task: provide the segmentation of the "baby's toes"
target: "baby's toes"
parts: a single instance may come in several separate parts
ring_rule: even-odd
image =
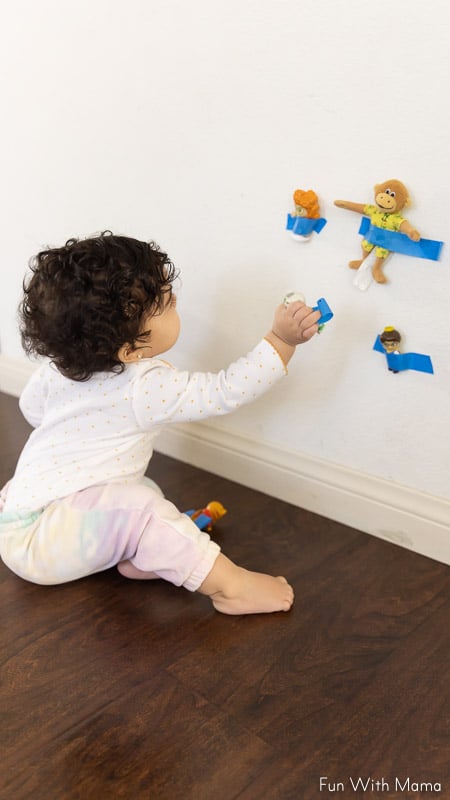
[[[283,610],[288,611],[291,607],[294,601],[294,591],[291,585],[287,581],[286,579],[282,578],[282,580],[285,585],[283,603]]]

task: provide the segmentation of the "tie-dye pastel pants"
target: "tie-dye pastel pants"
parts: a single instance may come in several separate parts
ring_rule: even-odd
[[[109,568],[127,559],[139,570],[153,572],[161,578],[192,591],[198,589],[210,571],[220,551],[219,547],[184,514],[152,488],[141,483],[132,485],[110,484],[93,486],[53,502],[35,513],[2,512],[7,492],[7,485],[0,496],[0,554],[5,564],[15,573],[26,580],[40,584],[58,584],[68,582]]]

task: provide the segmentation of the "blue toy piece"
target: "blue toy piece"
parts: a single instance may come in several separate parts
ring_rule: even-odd
[[[211,521],[211,516],[205,513],[202,513],[195,517],[196,510],[192,509],[185,512],[183,512],[193,519],[193,521],[197,527],[201,530],[206,530],[209,525],[211,525],[212,519]]]
[[[360,225],[359,232],[369,243],[386,249],[390,251],[410,256],[438,261],[439,257],[444,242],[422,238],[415,242],[404,233],[384,229],[372,224],[367,216],[363,216]]]
[[[327,302],[324,298],[319,298],[317,301],[317,305],[312,308],[313,311],[319,311],[321,315],[318,321],[319,333],[323,330],[324,325],[332,319],[334,315]],[[296,292],[288,292],[283,299],[283,303],[287,306],[291,303],[299,301],[300,302],[305,303],[305,299],[303,294]]]
[[[325,299],[321,298],[317,300],[317,305],[311,310],[316,311],[320,311],[321,315],[318,321],[319,327],[323,326],[324,324],[328,322],[332,319],[334,315]]]
[[[319,234],[327,223],[327,220],[323,218],[308,218],[287,214],[287,220],[286,229],[290,231],[295,235],[304,236],[309,236],[314,232]]]
[[[211,501],[205,508],[197,509],[193,509],[183,512],[190,517],[197,527],[201,530],[211,531],[214,523],[224,516],[227,512],[223,505],[217,501]]]

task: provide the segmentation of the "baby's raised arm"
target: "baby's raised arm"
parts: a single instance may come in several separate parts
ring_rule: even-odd
[[[298,301],[280,305],[276,310],[272,328],[263,339],[245,356],[239,358],[219,373],[179,371],[166,362],[156,359],[147,359],[141,362],[133,382],[132,401],[135,416],[140,426],[146,428],[169,422],[190,422],[229,413],[254,400],[265,392],[286,373],[286,367],[298,344],[308,341],[318,330],[317,322],[321,315],[320,310],[314,311],[302,302]]]

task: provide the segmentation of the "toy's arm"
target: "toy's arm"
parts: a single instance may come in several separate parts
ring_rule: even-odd
[[[405,234],[414,241],[419,241],[421,237],[419,232],[405,219],[400,226],[399,231]]]
[[[363,215],[366,204],[355,203],[350,201],[340,200],[334,200],[334,204],[338,207],[357,212]]]

